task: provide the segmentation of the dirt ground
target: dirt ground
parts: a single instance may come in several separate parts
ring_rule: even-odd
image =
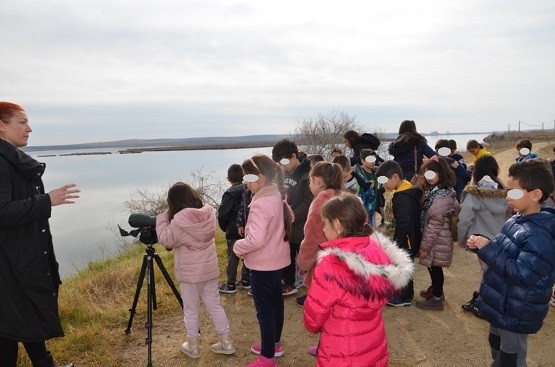
[[[428,311],[419,309],[414,306],[406,308],[394,308],[386,307],[383,311],[389,346],[390,366],[395,367],[417,366],[422,367],[447,366],[489,366],[490,360],[488,341],[488,323],[462,310],[460,306],[471,298],[473,291],[477,290],[480,282],[480,269],[475,255],[456,247],[452,266],[445,269],[445,288],[446,302],[444,311]],[[243,289],[234,294],[221,296],[221,300],[230,321],[237,350],[236,354],[231,356],[216,355],[210,351],[210,345],[218,339],[207,313],[202,314],[201,358],[195,360],[183,355],[179,348],[185,337],[181,308],[175,307],[175,313],[170,317],[161,320],[154,311],[152,357],[154,366],[176,367],[181,366],[214,367],[242,366],[256,358],[249,350],[250,344],[259,341],[259,332],[252,298]],[[307,354],[307,346],[316,344],[319,336],[307,333],[302,324],[302,309],[295,304],[295,297],[306,292],[306,288],[301,288],[299,294],[285,298],[285,323],[282,340],[285,354],[277,360],[281,367],[311,366],[315,365],[315,358]],[[551,307],[540,333],[529,336],[528,367],[542,367],[555,366],[555,308]],[[146,366],[147,348],[144,342],[147,331],[140,327],[145,321],[137,314],[133,331],[130,336],[121,336],[128,338],[127,349],[121,352],[121,366]],[[415,291],[426,288],[430,283],[427,269],[416,263]],[[502,172],[506,172],[515,155],[512,149],[498,156]]]

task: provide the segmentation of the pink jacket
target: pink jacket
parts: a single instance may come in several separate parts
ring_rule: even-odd
[[[304,304],[304,324],[307,330],[314,333],[321,333],[316,366],[323,367],[362,366],[375,366],[379,367],[388,365],[388,352],[386,335],[381,310],[392,297],[409,282],[415,267],[407,252],[399,248],[382,234],[376,232],[370,237],[359,237],[341,238],[321,244],[323,251],[319,252],[313,280]]]
[[[323,230],[323,224],[320,212],[321,208],[325,203],[336,195],[336,191],[332,189],[326,189],[315,196],[309,208],[307,220],[304,227],[304,238],[301,243],[299,252],[297,258],[297,266],[302,270],[306,271],[303,283],[307,287],[309,287],[313,277],[313,272],[316,261],[319,245],[327,241]]]
[[[284,240],[285,233],[283,209],[283,201],[276,185],[263,186],[253,197],[249,206],[250,210],[245,229],[245,238],[237,240],[233,246],[233,250],[237,256],[244,258],[244,263],[251,270],[270,271],[281,269],[285,267],[291,263],[290,256],[290,247],[288,242]]]
[[[451,214],[460,212],[460,205],[457,200],[455,192],[453,190],[449,196],[438,196],[433,202],[426,214],[420,247],[420,252],[427,252],[426,256],[420,256],[419,260],[420,264],[429,267],[433,266],[448,267],[451,265],[453,253],[453,242],[457,240],[453,238],[449,225]]]
[[[156,219],[156,230],[159,241],[168,250],[174,249],[174,270],[177,281],[181,283],[196,283],[218,278],[220,274],[218,264],[214,237],[216,228],[215,210],[210,205],[204,205],[201,209],[186,208],[177,213],[172,220],[168,221],[167,212],[160,213]]]

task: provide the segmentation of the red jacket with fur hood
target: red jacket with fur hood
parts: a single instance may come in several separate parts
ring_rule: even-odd
[[[314,333],[321,333],[316,366],[324,367],[359,366],[388,366],[387,342],[381,310],[392,297],[408,283],[415,268],[407,252],[399,248],[383,235],[376,232],[371,237],[358,237],[340,238],[321,244],[322,250],[318,255],[318,261],[314,271],[314,277],[304,305],[304,323],[307,330]]]

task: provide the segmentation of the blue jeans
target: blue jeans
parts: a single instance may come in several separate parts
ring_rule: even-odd
[[[261,341],[261,355],[267,358],[273,358],[275,353],[275,345],[280,342],[284,321],[284,305],[281,282],[282,274],[282,269],[273,271],[265,271],[251,270],[251,287],[260,329]]]

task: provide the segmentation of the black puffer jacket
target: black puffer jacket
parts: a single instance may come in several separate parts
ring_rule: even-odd
[[[58,314],[57,301],[60,279],[56,262],[48,220],[51,214],[51,204],[49,195],[45,194],[41,177],[46,167],[0,138],[0,337],[18,341],[29,342],[43,341],[55,337],[63,336]]]
[[[427,145],[427,141],[421,136],[419,134],[405,133],[401,135],[393,142],[389,146],[389,153],[393,156],[395,161],[401,166],[403,173],[405,179],[410,180],[416,171],[417,173],[422,163],[423,155],[429,158],[437,154],[432,148]],[[416,164],[417,166],[415,170],[415,149],[416,151]]]
[[[222,197],[221,205],[218,209],[218,215],[217,217],[219,226],[226,234],[226,239],[236,239],[243,238],[238,234],[237,227],[237,217],[239,209],[241,205],[243,193],[247,190],[243,183],[237,183],[239,184],[234,184],[226,190]]]

